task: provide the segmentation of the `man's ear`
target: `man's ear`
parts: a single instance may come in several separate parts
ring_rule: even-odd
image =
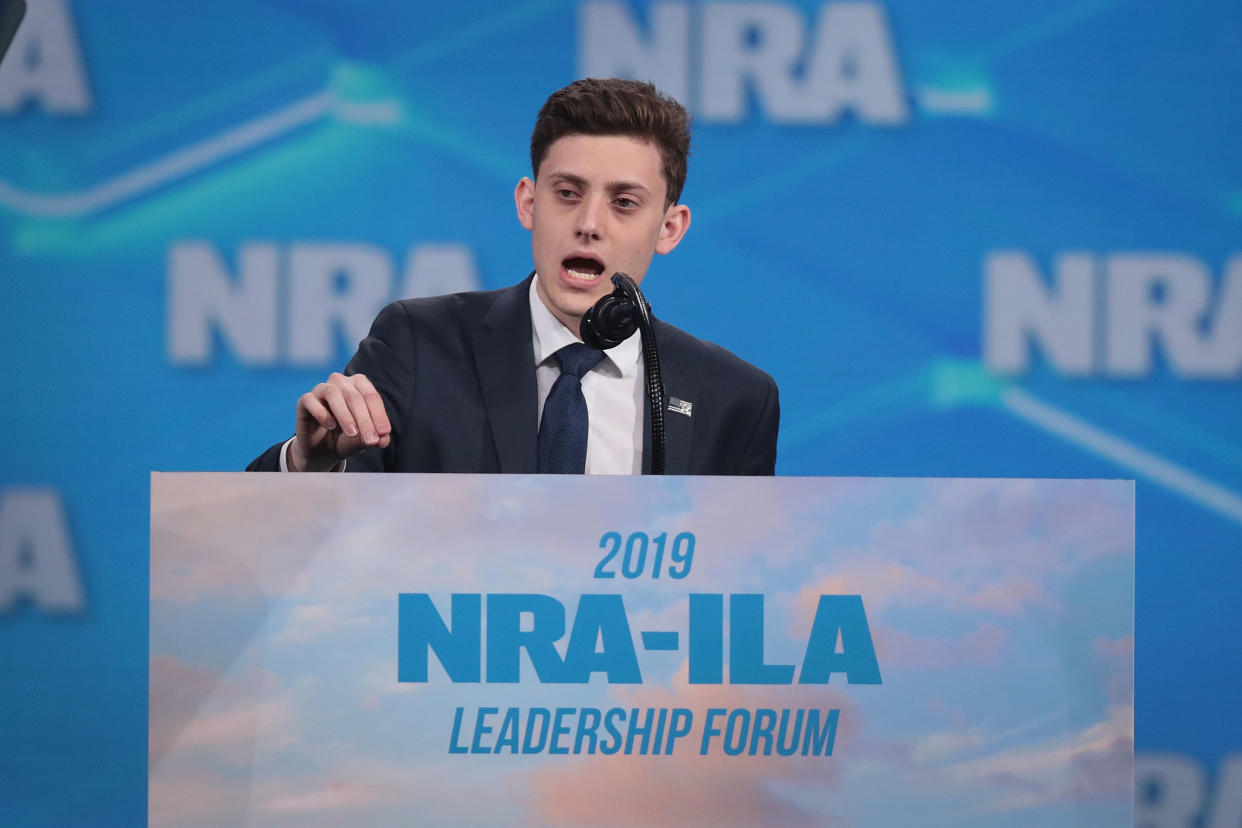
[[[655,249],[655,253],[666,254],[672,251],[680,242],[689,228],[691,221],[691,214],[688,206],[681,204],[674,204],[666,211]]]
[[[522,177],[516,186],[514,194],[515,204],[519,221],[525,229],[529,231],[533,230],[534,221],[533,212],[535,183],[528,177]]]

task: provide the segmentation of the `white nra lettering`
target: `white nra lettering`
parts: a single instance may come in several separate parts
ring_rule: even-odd
[[[18,112],[29,101],[51,115],[85,115],[92,110],[92,100],[76,28],[66,0],[30,0],[26,14],[19,27],[4,61],[0,63],[0,115]]]
[[[175,363],[206,363],[213,353],[213,332],[230,347],[240,363],[256,366],[275,363],[277,358],[277,324],[280,250],[276,244],[257,242],[243,245],[237,256],[238,271],[235,278],[212,243],[201,241],[174,243],[169,252],[167,338],[170,360]]]
[[[1051,367],[1063,375],[1141,378],[1150,375],[1161,352],[1171,373],[1189,379],[1236,379],[1242,375],[1242,255],[1235,255],[1226,263],[1219,290],[1214,290],[1209,267],[1190,254],[1163,252],[1122,252],[1100,255],[1079,251],[1062,253],[1054,259],[1053,278],[1046,280],[1033,256],[1023,251],[993,251],[984,261],[984,361],[991,370],[1005,375],[1029,371],[1033,347],[1036,343]]]
[[[848,112],[871,125],[900,125],[910,119],[904,86],[887,21],[881,4],[868,2],[824,2],[809,34],[803,14],[793,6],[776,3],[713,3],[700,6],[682,2],[658,2],[650,7],[646,33],[623,2],[591,2],[582,5],[579,22],[579,75],[601,77],[618,76],[649,80],[663,91],[690,106],[703,121],[736,122],[746,118],[750,91],[768,119],[787,123],[832,124]],[[699,63],[692,68],[691,56],[697,52]]]
[[[77,563],[60,495],[56,490],[40,488],[11,488],[0,491],[0,613],[10,611],[25,599],[48,613],[71,614],[81,613],[85,605]]]
[[[350,348],[366,335],[372,320],[384,303],[394,298],[424,296],[479,288],[472,250],[459,244],[427,244],[411,247],[399,285],[391,255],[382,248],[358,242],[247,242],[236,253],[236,272],[231,271],[224,256],[210,241],[184,240],[171,245],[168,258],[168,306],[166,336],[169,361],[175,364],[194,365],[209,363],[218,348],[228,349],[241,364],[254,367],[279,365],[330,366],[340,361],[338,347]]]
[[[984,356],[989,369],[1003,373],[1014,373],[1027,370],[1029,363],[1028,339],[1035,338],[1040,342],[1048,359],[1061,373],[1073,376],[1087,376],[1093,368],[1093,315],[1094,263],[1090,253],[1064,253],[1056,259],[1057,284],[1050,287],[1046,285],[1032,259],[1024,253],[1006,251],[990,253],[985,262],[985,303]]]
[[[690,6],[684,2],[657,2],[650,5],[647,14],[649,24],[646,37],[639,23],[632,17],[628,4],[617,2],[587,2],[579,6],[578,33],[579,77],[627,77],[651,81],[664,93],[683,103],[690,103]]]

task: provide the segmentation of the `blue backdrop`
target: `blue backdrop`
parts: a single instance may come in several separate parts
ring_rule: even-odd
[[[1140,817],[1152,825],[1236,825],[1242,817],[1242,720],[1233,709],[1242,671],[1242,647],[1233,635],[1242,543],[1242,246],[1242,49],[1242,14],[1226,0],[1041,0],[1018,4],[938,2],[458,2],[449,4],[299,0],[197,4],[34,0],[0,75],[0,266],[5,308],[0,345],[10,367],[3,407],[8,433],[0,477],[0,823],[139,822],[145,817],[148,473],[153,470],[235,470],[290,430],[295,397],[345,362],[379,305],[401,296],[513,284],[530,270],[529,238],[513,216],[512,187],[528,170],[528,133],[545,95],[579,76],[622,74],[652,80],[696,113],[695,151],[685,195],[695,221],[680,249],[655,263],[644,286],[657,314],[766,368],[783,390],[779,474],[1137,478],[1136,712]]]

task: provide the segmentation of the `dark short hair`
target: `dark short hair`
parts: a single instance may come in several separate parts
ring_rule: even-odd
[[[667,186],[665,208],[677,202],[685,182],[690,145],[690,115],[679,102],[662,94],[650,83],[613,78],[607,79],[586,78],[577,81],[553,93],[540,109],[532,134],[530,149],[533,175],[537,178],[540,167],[551,145],[560,138],[571,135],[624,135],[651,142],[658,148],[662,163],[662,175]]]

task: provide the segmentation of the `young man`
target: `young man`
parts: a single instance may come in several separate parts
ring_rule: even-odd
[[[589,350],[578,342],[582,315],[612,289],[610,275],[620,271],[641,283],[654,254],[671,253],[690,226],[690,210],[678,201],[685,179],[690,136],[688,112],[649,84],[617,79],[582,79],[552,94],[540,110],[531,139],[532,178],[521,178],[514,193],[519,222],[531,233],[535,273],[508,289],[397,302],[383,309],[343,374],[335,374],[298,399],[295,436],[254,460],[249,470],[447,472],[534,472],[640,473],[650,465],[644,373],[638,333],[612,350],[589,353],[580,367],[570,355]],[[656,320],[655,331],[667,395],[677,405],[665,414],[667,474],[773,474],[779,412],[777,388],[769,376],[722,349]],[[585,432],[585,458],[558,461],[560,433]]]

